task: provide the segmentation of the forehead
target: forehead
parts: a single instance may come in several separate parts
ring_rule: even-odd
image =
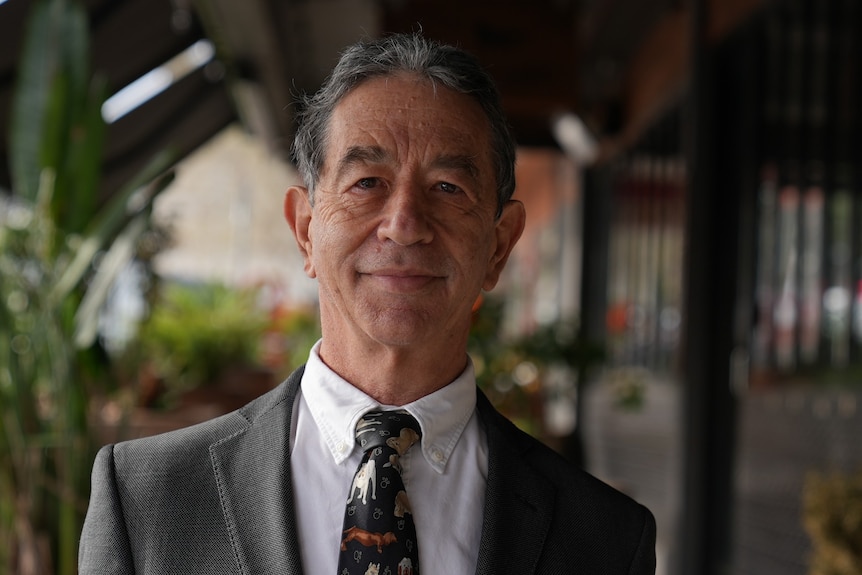
[[[353,146],[375,146],[388,151],[399,160],[431,156],[437,154],[470,156],[486,170],[490,170],[492,153],[490,123],[480,105],[471,97],[454,91],[426,78],[404,73],[369,79],[350,91],[334,109],[328,129],[328,144],[324,170]]]

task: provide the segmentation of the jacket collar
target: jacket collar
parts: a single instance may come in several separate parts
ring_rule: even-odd
[[[297,527],[294,516],[289,443],[293,407],[303,372],[301,367],[276,389],[253,402],[240,412],[250,422],[245,429],[212,445],[210,451],[226,524],[242,573],[302,573]],[[482,531],[476,575],[526,574],[535,572],[553,514],[554,489],[548,482],[525,463],[525,456],[530,447],[513,424],[496,411],[483,393],[478,392],[477,409],[487,437],[489,462]]]
[[[553,517],[554,487],[528,465],[525,457],[530,448],[529,442],[525,442],[522,433],[509,421],[493,408],[485,395],[480,392],[477,401],[477,408],[487,436],[489,466],[485,500],[483,526],[476,575],[499,575],[507,573],[527,574],[536,572],[538,561]]]
[[[241,573],[302,573],[297,529],[293,513],[289,441],[294,400],[298,391],[302,373],[302,369],[295,371],[280,387],[259,398],[239,412],[250,422],[246,428],[210,446],[211,459],[218,487],[224,517]]]

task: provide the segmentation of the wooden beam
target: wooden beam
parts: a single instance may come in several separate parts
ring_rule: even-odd
[[[632,53],[627,63],[620,97],[623,116],[623,127],[618,133],[599,136],[599,162],[606,161],[632,146],[669,108],[679,102],[685,92],[690,76],[693,32],[691,27],[692,19],[690,6],[686,5],[666,13],[659,19]],[[709,0],[707,22],[703,33],[708,44],[715,47],[768,0]]]

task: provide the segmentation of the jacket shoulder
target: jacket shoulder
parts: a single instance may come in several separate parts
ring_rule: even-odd
[[[166,471],[171,465],[179,465],[187,469],[196,463],[209,465],[209,446],[241,433],[258,424],[278,407],[284,405],[291,407],[301,380],[302,368],[274,389],[260,396],[236,411],[187,427],[152,436],[124,441],[111,446],[105,446],[103,450],[112,449],[117,470],[121,470],[128,465],[136,469],[149,469]]]
[[[569,572],[555,570],[560,565],[579,565],[584,572],[603,573],[652,574],[655,569],[655,546],[656,528],[654,516],[647,508],[626,494],[600,480],[574,464],[540,441],[518,428],[501,414],[482,396],[478,404],[488,439],[489,451],[489,489],[494,488],[493,499],[496,503],[505,502],[507,494],[538,491],[533,499],[543,502],[550,515],[538,572]],[[496,529],[506,530],[497,521]]]
[[[605,512],[612,509],[617,509],[640,515],[646,509],[630,496],[594,476],[539,440],[517,427],[502,415],[498,414],[499,418],[503,420],[502,427],[510,443],[519,454],[522,461],[552,486],[561,503],[573,498],[582,510],[584,506],[599,509]]]

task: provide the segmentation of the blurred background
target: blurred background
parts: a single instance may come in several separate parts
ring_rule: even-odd
[[[263,0],[0,0],[0,457],[0,573],[73,575],[93,456],[101,444],[186,426],[238,407],[278,383],[305,358],[318,333],[315,284],[307,279],[281,212],[283,191],[299,179],[288,159],[297,94],[316,90],[346,44],[388,32],[416,30],[473,51],[497,79],[519,147],[516,196],[527,205],[528,226],[500,286],[477,303],[471,349],[481,387],[515,423],[651,508],[657,517],[659,575],[862,575],[862,150],[859,102],[862,6],[855,0]]]

